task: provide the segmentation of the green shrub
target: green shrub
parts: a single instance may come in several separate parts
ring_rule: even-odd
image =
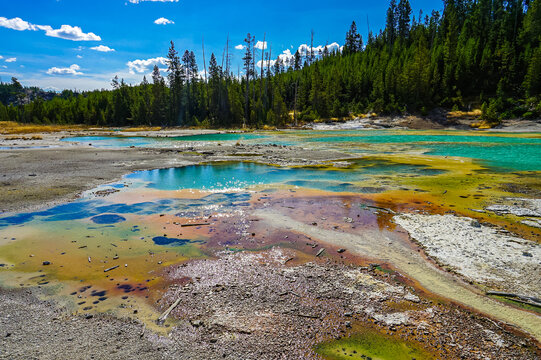
[[[498,106],[498,102],[493,99],[491,99],[489,104],[488,106],[486,102],[483,103],[481,110],[482,112],[481,119],[484,120],[489,123],[498,123],[499,119],[497,110]]]
[[[529,111],[525,112],[522,116],[522,118],[527,119],[532,119],[536,118],[537,114],[535,112],[531,111]]]

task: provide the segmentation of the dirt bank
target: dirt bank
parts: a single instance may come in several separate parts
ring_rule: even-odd
[[[448,113],[444,111],[437,111],[427,116],[410,115],[402,116],[376,116],[360,118],[343,122],[344,121],[331,121],[307,124],[307,127],[319,130],[333,130],[342,129],[346,130],[361,129],[400,129],[423,130],[461,130],[484,131],[507,132],[541,132],[541,120],[532,120],[514,119],[504,120],[497,126],[491,129],[477,130],[471,126],[480,121],[479,118],[462,114]]]

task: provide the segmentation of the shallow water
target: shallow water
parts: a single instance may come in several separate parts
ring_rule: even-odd
[[[278,167],[246,162],[238,162],[188,166],[180,168],[161,169],[137,172],[126,176],[125,179],[147,182],[147,187],[162,190],[192,189],[207,190],[213,190],[242,189],[250,186],[268,184],[276,184],[289,185],[335,192],[363,192],[362,187],[353,185],[375,175],[391,175],[397,173],[414,176],[419,175],[433,175],[443,172],[420,165],[412,165],[381,161],[355,160],[348,169],[326,168],[296,168]]]
[[[504,170],[523,171],[530,170],[541,171],[541,134],[487,134],[465,135],[461,132],[443,131],[435,133],[431,132],[427,134],[417,131],[375,130],[356,130],[354,131],[312,131],[303,133],[301,142],[309,144],[313,143],[322,144],[330,148],[355,152],[363,152],[367,150],[371,153],[388,152],[387,146],[395,146],[390,152],[395,152],[398,146],[402,146],[401,150],[405,152],[412,151],[422,151],[432,155],[461,157],[481,160],[484,164]]]
[[[137,136],[133,137],[125,136],[90,136],[70,137],[62,139],[61,141],[72,142],[77,142],[85,144],[90,144],[96,147],[110,148],[137,147],[162,147],[177,146],[187,142],[218,142],[241,141],[266,139],[265,135],[246,133],[226,133],[222,134],[208,134],[173,137],[143,137]]]
[[[460,157],[478,159],[486,165],[505,171],[541,171],[541,134],[530,133],[526,134],[506,133],[480,133],[468,134],[457,131],[424,131],[384,130],[322,130],[320,131],[293,131],[246,133],[210,134],[168,138],[156,137],[118,137],[110,136],[65,138],[63,141],[79,142],[98,147],[112,148],[117,147],[183,147],[192,142],[222,142],[226,143],[243,142],[249,144],[267,144],[296,145],[311,148],[319,148],[334,149],[346,152],[366,154],[380,154],[400,152],[425,152],[432,155]]]

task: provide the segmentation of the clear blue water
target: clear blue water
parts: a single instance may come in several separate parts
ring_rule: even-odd
[[[168,146],[190,142],[207,142],[232,141],[259,140],[268,138],[264,135],[249,133],[226,133],[224,134],[207,134],[186,136],[174,137],[130,137],[108,136],[86,136],[65,138],[60,141],[77,142],[85,144],[91,144],[96,147],[112,148],[133,146],[138,147],[159,147]]]
[[[318,132],[312,131],[303,133],[302,141],[309,144],[322,143],[331,147],[350,147],[351,152],[366,152],[362,145],[383,144],[396,144],[407,145],[412,149],[427,150],[426,154],[470,158],[479,160],[484,164],[502,171],[541,171],[541,138],[528,138],[517,136],[479,135],[475,136],[447,134],[427,135],[416,133],[409,134],[405,133],[395,134],[391,131],[380,130],[372,131],[354,130],[356,131],[326,131]],[[370,152],[374,151],[372,147]]]
[[[440,172],[421,166],[381,162],[366,162],[356,161],[352,170],[334,170],[310,168],[282,168],[253,163],[238,162],[232,163],[221,163],[209,165],[196,165],[179,168],[160,169],[136,172],[126,176],[126,180],[135,180],[147,182],[147,187],[162,190],[192,189],[207,190],[221,190],[233,188],[243,188],[260,184],[282,184],[322,190],[343,192],[347,191],[362,192],[363,188],[357,187],[352,183],[367,179],[371,175],[390,175],[398,173],[416,175],[414,174],[432,175]]]
[[[451,144],[432,144],[421,147],[430,149],[426,154],[445,156],[454,156],[478,159],[488,166],[504,171],[541,171],[541,144],[501,144],[497,145],[489,144],[484,145],[471,143],[463,144]]]
[[[160,147],[177,146],[189,142],[246,141],[250,143],[292,145],[333,149],[355,153],[385,153],[390,150],[383,148],[380,152],[373,144],[394,144],[403,145],[413,150],[426,150],[428,154],[443,156],[464,157],[480,160],[486,165],[502,171],[541,171],[541,137],[526,138],[516,134],[509,136],[505,134],[469,135],[457,134],[450,131],[439,134],[424,134],[417,132],[397,132],[393,130],[329,130],[327,131],[289,131],[281,133],[266,132],[262,133],[243,133],[213,134],[166,138],[128,137],[79,137],[62,139],[66,141],[76,141],[91,144],[97,147]]]
[[[0,146],[0,150],[10,150],[29,149],[40,149],[51,148],[55,146]]]
[[[196,215],[206,215],[202,210],[204,206],[225,206],[232,208],[240,206],[250,199],[250,194],[245,192],[223,193],[211,194],[200,199],[163,199],[152,201],[129,204],[111,202],[103,198],[91,199],[80,199],[73,202],[52,207],[45,210],[23,213],[0,217],[0,229],[10,226],[26,224],[33,221],[48,222],[56,222],[89,219],[93,223],[99,225],[107,225],[123,222],[125,218],[118,214],[150,215],[160,213],[175,213],[179,212]]]
[[[202,190],[229,190],[229,192],[211,194],[200,199],[187,199],[175,198],[129,204],[121,203],[113,203],[104,198],[90,199],[86,198],[40,211],[17,214],[0,218],[0,229],[8,226],[21,225],[34,221],[51,222],[88,219],[96,225],[107,225],[125,222],[124,214],[149,215],[159,213],[178,213],[187,216],[203,216],[210,215],[211,211],[207,214],[205,209],[214,205],[232,209],[241,208],[248,205],[250,194],[243,190],[251,186],[261,184],[282,184],[336,192],[353,192],[362,193],[378,191],[372,188],[359,187],[354,183],[375,174],[392,174],[397,173],[414,175],[438,173],[433,170],[422,166],[377,162],[364,163],[361,167],[359,162],[349,171],[308,168],[282,168],[254,163],[232,162],[209,165],[195,165],[187,167],[135,172],[124,177],[124,181],[138,186],[128,186],[124,191],[137,191],[142,187],[160,190],[195,189]],[[107,185],[115,188],[117,184]]]
[[[336,143],[345,142],[368,143],[410,143],[414,144],[419,143],[482,143],[505,144],[512,144],[516,143],[523,144],[534,144],[541,145],[541,138],[526,138],[498,136],[483,136],[445,135],[430,135],[408,134],[387,134],[375,135],[370,132],[352,131],[348,134],[345,132],[339,136],[332,132],[321,133],[319,137],[309,137],[302,140],[308,142],[327,142]]]

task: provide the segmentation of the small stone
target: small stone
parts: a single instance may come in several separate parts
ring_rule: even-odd
[[[345,249],[341,248],[336,251],[339,253],[343,253],[347,250]]]
[[[413,294],[409,293],[407,293],[404,297],[404,299],[415,303],[419,303],[421,301],[419,297]]]
[[[93,314],[87,314],[85,317],[85,319],[89,319],[93,318]]]
[[[480,221],[474,220],[471,222],[471,226],[477,228],[481,228],[481,224],[478,222]]]
[[[533,256],[530,252],[526,252],[526,251],[522,253],[523,256],[528,257],[533,257]]]
[[[49,265],[52,263],[48,261],[43,261],[43,263],[42,263],[44,266]]]

